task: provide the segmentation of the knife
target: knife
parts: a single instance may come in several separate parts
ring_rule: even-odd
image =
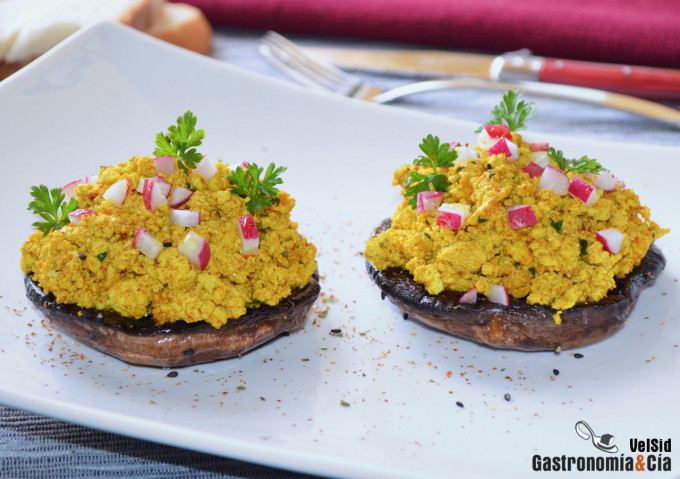
[[[639,66],[634,66],[549,58],[532,55],[530,51],[525,49],[507,53],[498,56],[430,50],[356,49],[305,47],[306,52],[345,69],[409,75],[461,75],[505,82],[534,81],[571,85],[613,91],[654,100],[680,100],[680,70]]]

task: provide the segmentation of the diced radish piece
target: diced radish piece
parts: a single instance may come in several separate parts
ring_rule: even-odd
[[[173,173],[175,169],[175,158],[172,156],[165,156],[161,157],[157,157],[153,159],[154,165],[155,170],[157,174],[162,173],[169,175]]]
[[[457,230],[461,229],[469,213],[469,205],[454,203],[452,204],[446,203],[441,205],[437,211],[437,225],[445,228]]]
[[[200,222],[200,211],[184,210],[180,210],[172,209],[169,214],[170,224],[185,227],[193,227],[197,226]]]
[[[85,181],[87,184],[96,183],[98,179],[98,175],[91,175],[86,177]]]
[[[458,302],[460,304],[475,304],[477,301],[477,290],[476,288],[472,288],[464,294],[461,297]]]
[[[488,297],[488,301],[506,306],[507,306],[511,303],[506,288],[502,285],[494,285],[490,287]]]
[[[176,186],[172,191],[170,198],[170,203],[169,201],[171,207],[176,208],[182,205],[187,202],[194,192],[179,186]]]
[[[179,253],[187,257],[190,263],[202,270],[206,268],[210,258],[210,248],[207,241],[202,237],[193,231],[190,231],[178,248]]]
[[[155,211],[163,204],[167,203],[167,199],[163,194],[158,183],[154,179],[143,179],[143,198],[145,206],[151,211]]]
[[[122,205],[125,201],[129,188],[129,181],[126,179],[122,179],[110,186],[103,195],[102,198],[110,201],[114,204],[118,206]]]
[[[529,174],[530,178],[537,177],[535,176],[539,176],[543,173],[544,169],[544,166],[540,166],[540,165],[532,161],[528,162],[522,169],[522,170]]]
[[[484,130],[486,131],[490,138],[505,138],[510,141],[513,139],[512,136],[511,131],[507,125],[501,124],[495,124],[493,125],[488,125],[484,126]]]
[[[257,255],[259,250],[259,234],[254,222],[252,215],[245,215],[245,216],[238,218],[238,230],[242,245],[242,251],[243,255]]]
[[[552,189],[553,192],[561,196],[567,194],[570,184],[568,176],[561,170],[550,165],[549,165],[544,168],[537,187],[541,190]]]
[[[164,178],[160,176],[155,176],[154,180],[157,184],[163,195],[167,198],[168,195],[172,187],[172,185],[168,182]]]
[[[204,156],[203,158],[193,170],[195,172],[201,176],[206,182],[209,182],[217,172],[217,168],[209,158]]]
[[[65,196],[65,200],[69,200],[75,196],[75,192],[74,191],[77,186],[84,183],[83,180],[79,179],[71,182],[66,185],[62,188],[62,192]]]
[[[78,224],[82,218],[96,214],[95,210],[87,209],[76,209],[68,214],[70,222],[74,224]]]
[[[530,205],[523,205],[523,204],[506,207],[506,210],[509,222],[512,229],[516,229],[537,224],[537,219]]]
[[[143,194],[144,190],[144,184],[146,179],[152,179],[150,178],[143,178],[142,180],[141,178],[136,189],[136,192]]]
[[[417,207],[416,211],[419,213],[426,211],[436,211],[440,205],[443,199],[443,193],[436,191],[424,191],[418,193],[417,198]]]
[[[512,141],[502,138],[488,149],[488,154],[491,155],[505,154],[507,159],[512,161],[516,161],[519,157],[518,147]]]
[[[530,143],[530,146],[531,152],[547,152],[549,148],[549,143],[545,142],[537,142],[533,143]]]
[[[583,180],[577,175],[576,175],[569,186],[568,192],[573,196],[581,200],[590,208],[600,197],[600,196],[596,188]]]
[[[133,242],[133,246],[146,256],[154,260],[163,249],[163,246],[161,242],[155,238],[142,227],[139,227],[135,235]]]
[[[533,152],[531,153],[532,157],[532,161],[542,167],[544,167],[551,163],[550,162],[550,161],[548,153],[544,151],[541,151],[537,152]]]
[[[624,238],[623,233],[618,230],[614,228],[610,228],[596,232],[596,239],[603,245],[604,249],[610,253],[615,255],[619,254]]]
[[[249,164],[247,161],[243,161],[241,164],[241,166],[243,169],[247,169]]]
[[[598,175],[593,182],[593,186],[601,189],[606,192],[611,192],[616,191],[617,179],[611,172],[603,172]]]
[[[457,157],[456,162],[464,162],[470,160],[475,160],[479,159],[478,154],[479,153],[469,146],[457,146],[453,148],[457,153]]]

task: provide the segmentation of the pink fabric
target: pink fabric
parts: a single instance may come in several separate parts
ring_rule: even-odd
[[[680,0],[367,0],[173,0],[193,4],[202,9],[213,25],[266,30],[271,29],[283,34],[290,33],[360,38],[402,42],[426,46],[493,52],[503,52],[526,48],[539,55],[595,61],[680,68]]]

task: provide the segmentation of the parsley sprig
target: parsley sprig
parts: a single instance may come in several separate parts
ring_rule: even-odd
[[[511,131],[517,131],[526,128],[525,123],[536,114],[537,109],[534,103],[521,100],[522,95],[519,91],[513,90],[509,90],[504,93],[501,102],[493,107],[491,111],[492,119],[483,125],[503,124],[504,120]],[[475,131],[478,133],[482,130],[482,126]]]
[[[187,172],[189,168],[195,168],[204,156],[196,151],[196,147],[200,146],[205,135],[204,130],[195,130],[197,119],[191,111],[186,111],[183,116],[177,117],[177,125],[172,125],[168,127],[168,133],[159,132],[156,136],[155,143],[157,147],[154,151],[154,155],[159,156],[173,156],[177,158],[178,166]]]
[[[405,184],[407,188],[403,195],[407,198],[411,197],[408,203],[414,210],[417,206],[417,193],[425,191],[430,191],[432,187],[435,191],[446,192],[448,188],[449,183],[446,175],[437,173],[437,168],[452,167],[457,157],[457,153],[454,149],[449,151],[450,147],[450,143],[444,143],[440,144],[440,139],[436,136],[428,135],[419,146],[426,156],[421,155],[413,161],[413,164],[420,166],[428,166],[432,168],[432,174],[426,175],[412,170]]]
[[[70,222],[68,214],[78,208],[76,199],[72,198],[67,202],[61,188],[56,188],[50,189],[44,185],[39,186],[32,186],[30,195],[35,199],[28,204],[28,209],[43,218],[45,221],[34,222],[33,226],[41,230],[45,237],[52,229],[57,230]]]
[[[579,159],[573,159],[565,158],[563,152],[552,147],[548,148],[548,156],[555,161],[559,168],[566,172],[573,171],[577,173],[597,173],[606,169],[595,159],[590,159],[585,155]]]
[[[274,163],[270,163],[262,179],[260,177],[264,169],[253,163],[249,163],[246,168],[239,166],[228,179],[234,184],[230,187],[232,192],[249,198],[246,204],[248,210],[251,214],[258,212],[271,206],[278,197],[279,190],[274,186],[282,183],[284,181],[279,177],[288,167],[276,167]]]

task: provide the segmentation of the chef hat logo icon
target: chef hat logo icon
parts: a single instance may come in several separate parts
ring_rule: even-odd
[[[598,436],[594,433],[592,428],[584,421],[578,421],[575,426],[576,433],[584,440],[591,440],[594,446],[600,450],[609,453],[615,453],[619,450],[615,444],[614,436],[610,434],[603,434],[602,436]]]

